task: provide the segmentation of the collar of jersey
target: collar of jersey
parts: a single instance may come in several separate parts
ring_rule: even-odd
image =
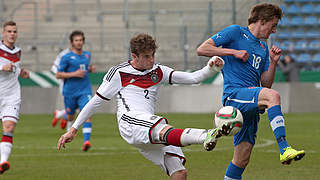
[[[247,32],[250,37],[251,38],[256,41],[260,42],[260,39],[256,38],[250,31],[248,27],[244,27],[245,31]]]

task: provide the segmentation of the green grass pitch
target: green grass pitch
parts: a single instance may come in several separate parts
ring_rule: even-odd
[[[155,180],[170,179],[159,168],[144,158],[137,150],[126,143],[120,136],[117,127],[116,116],[109,114],[96,114],[93,118],[93,132],[91,140],[92,148],[87,152],[81,152],[82,138],[81,131],[72,143],[67,144],[67,149],[59,151],[55,149],[57,140],[64,131],[58,127],[52,128],[51,123],[52,115],[22,115],[15,131],[13,151],[9,160],[11,164],[11,169],[0,176],[0,180],[48,180],[98,180],[102,179],[111,180]],[[320,179],[320,129],[318,125],[320,121],[320,113],[285,114],[288,141],[294,148],[306,150],[306,155],[301,161],[295,162],[289,166],[283,166],[279,160],[279,151],[267,119],[267,115],[262,115],[260,121],[257,142],[252,154],[250,163],[243,175],[243,179],[248,180],[309,180]],[[182,148],[187,158],[186,167],[188,171],[188,179],[194,180],[211,179],[223,179],[225,171],[232,157],[233,151],[233,141],[231,137],[220,139],[215,149],[211,152],[205,152],[200,144]],[[212,115],[208,114],[162,114],[168,119],[170,124],[180,128],[191,127],[212,128]]]

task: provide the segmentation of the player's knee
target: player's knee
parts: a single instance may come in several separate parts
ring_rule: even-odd
[[[177,179],[181,180],[179,179],[183,180],[187,179],[187,172],[184,168],[184,170],[180,170],[173,173],[170,177],[175,180],[175,179],[179,180]]]
[[[7,121],[6,123],[3,123],[3,130],[4,132],[8,132],[13,133],[15,128],[16,124],[15,122],[11,122]]]
[[[271,107],[275,105],[280,105],[280,94],[275,90],[266,88],[264,89],[265,93],[266,98],[267,96],[268,102],[268,107]]]

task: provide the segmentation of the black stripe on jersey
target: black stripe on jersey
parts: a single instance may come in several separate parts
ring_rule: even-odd
[[[172,81],[172,75],[174,71],[171,71],[169,75],[169,84],[172,85],[173,84]]]
[[[101,99],[109,101],[110,99],[107,98],[103,96],[97,92],[96,91],[97,97],[98,95]]]
[[[109,83],[110,81],[118,69],[125,67],[130,65],[130,63],[126,62],[121,64],[120,64],[111,68],[111,69],[107,75],[106,78],[106,79]]]
[[[127,110],[128,111],[130,111],[130,109],[128,105],[126,103],[125,99],[123,98],[121,93],[119,91],[118,93],[119,97],[122,101],[123,104]]]
[[[153,126],[153,123],[147,121],[141,120],[125,115],[127,114],[122,114],[124,115],[120,118],[123,120],[129,123],[130,124],[138,125],[150,128]]]

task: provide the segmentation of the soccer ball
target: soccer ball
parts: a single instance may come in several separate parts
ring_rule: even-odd
[[[222,127],[223,125],[228,126],[230,127],[225,134],[225,135],[232,136],[236,134],[241,130],[243,123],[243,118],[241,113],[238,109],[231,106],[227,106],[220,108],[215,114],[215,116],[214,123],[216,127]]]

